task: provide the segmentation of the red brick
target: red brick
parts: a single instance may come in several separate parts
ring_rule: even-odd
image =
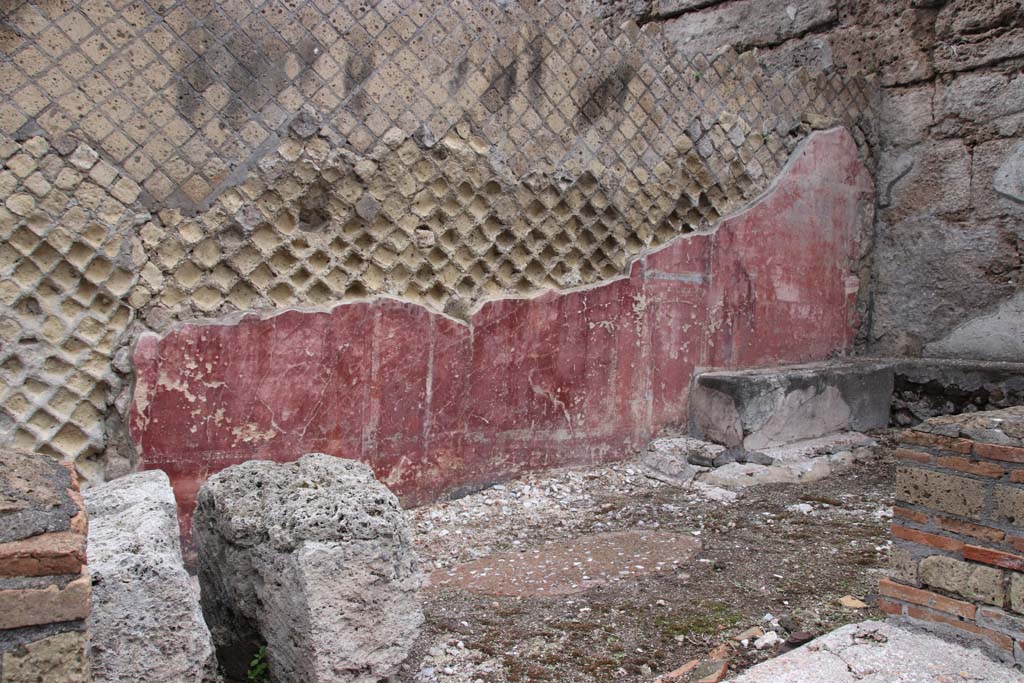
[[[932,456],[927,453],[915,450],[904,448],[898,448],[894,453],[895,457],[899,459],[912,461],[917,463],[928,464],[932,462]]]
[[[1011,536],[1007,538],[1007,542],[1014,546],[1018,551],[1024,552],[1024,537]]]
[[[1006,473],[1006,469],[1002,466],[996,463],[976,460],[970,460],[966,458],[951,456],[936,458],[935,464],[941,467],[955,470],[971,474],[992,478],[1002,478]]]
[[[892,524],[892,533],[897,538],[944,550],[951,552],[960,552],[965,544],[957,539],[912,529],[896,524]]]
[[[881,611],[891,615],[901,615],[903,610],[902,604],[883,598],[878,598],[878,606]]]
[[[1016,571],[1024,571],[1024,557],[1006,552],[981,547],[972,545],[965,545],[962,551],[964,559],[1009,569]]]
[[[984,457],[1012,463],[1024,463],[1024,448],[983,443],[974,443],[973,452],[977,455]]]
[[[879,584],[880,593],[884,596],[927,607],[968,619],[974,619],[977,607],[973,604],[950,598],[925,590],[899,584],[888,579],[882,579]]]
[[[929,516],[924,513],[897,506],[894,506],[893,511],[894,516],[908,519],[921,524],[925,524],[929,522]]]
[[[938,517],[937,519],[942,528],[950,532],[973,537],[978,539],[996,543],[1002,542],[1005,538],[1006,534],[1003,530],[944,517]]]
[[[29,577],[74,574],[79,574],[85,562],[86,536],[73,532],[56,532],[36,536],[17,541],[0,544],[0,577]]]
[[[966,439],[950,437],[912,430],[908,430],[903,432],[900,438],[900,442],[962,453],[970,453],[972,450],[973,442]]]
[[[61,588],[54,585],[45,588],[28,588],[0,590],[0,629],[7,629],[85,619],[91,611],[91,581],[88,574],[84,574]]]
[[[1010,480],[1015,483],[1024,483],[1024,469],[1019,469],[1011,472],[1010,476]]]
[[[950,615],[915,606],[908,606],[907,615],[913,618],[949,625],[968,632],[985,637],[1001,649],[1013,652],[1013,640],[1007,636],[978,626],[971,621],[962,621]]]
[[[681,683],[685,681],[693,681],[693,683],[720,683],[728,673],[729,664],[727,660],[721,659],[708,658],[692,660],[678,669],[656,679],[656,683]]]

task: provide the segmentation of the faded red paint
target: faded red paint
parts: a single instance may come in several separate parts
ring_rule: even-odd
[[[465,324],[390,298],[344,304],[325,312],[288,311],[264,319],[252,314],[236,324],[187,324],[163,337],[144,335],[133,353],[137,376],[130,425],[145,467],[167,470],[174,485],[186,530],[198,487],[213,471],[257,457],[287,462],[314,450],[363,460],[410,505],[513,476],[523,470],[626,458],[666,426],[685,423],[688,387],[697,366],[735,367],[817,360],[849,347],[853,339],[859,213],[870,199],[871,183],[848,133],[838,130],[813,135],[768,193],[748,210],[723,222],[714,234],[685,236],[634,263],[628,277],[583,290],[487,303]]]

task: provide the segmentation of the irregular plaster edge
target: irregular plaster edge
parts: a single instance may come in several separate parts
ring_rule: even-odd
[[[826,129],[813,131],[798,144],[781,170],[762,192],[754,199],[719,219],[709,229],[681,234],[656,247],[647,248],[630,257],[621,273],[597,282],[566,288],[545,288],[523,295],[510,294],[484,298],[474,303],[465,319],[456,317],[423,303],[384,293],[336,302],[323,306],[292,306],[276,309],[254,309],[233,312],[214,318],[195,318],[183,321],[176,321],[161,332],[147,330],[138,335],[131,345],[132,357],[141,341],[153,338],[163,339],[189,327],[210,327],[234,325],[251,320],[269,320],[288,313],[330,313],[340,307],[358,304],[370,304],[380,301],[389,301],[421,308],[430,314],[473,329],[474,319],[485,306],[506,301],[530,301],[554,294],[559,297],[599,289],[631,278],[638,263],[683,241],[715,234],[724,224],[753,210],[769,199],[789,177],[793,168],[814,141],[838,135],[843,136],[856,148],[856,140],[844,125]],[[863,159],[858,158],[863,168]]]

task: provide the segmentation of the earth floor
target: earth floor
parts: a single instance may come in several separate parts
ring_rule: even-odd
[[[756,626],[785,638],[793,631],[819,635],[848,623],[884,617],[874,606],[874,592],[888,562],[894,466],[890,433],[882,432],[871,457],[825,479],[812,483],[763,485],[746,489],[735,501],[719,500],[723,492],[681,488],[650,479],[635,461],[604,467],[540,473],[456,500],[413,510],[418,550],[432,581],[425,595],[426,626],[399,678],[404,683],[485,683],[649,681],[726,643],[732,674],[786,650],[785,642],[760,649],[731,639]],[[838,601],[847,595],[862,599],[865,607],[845,607]]]

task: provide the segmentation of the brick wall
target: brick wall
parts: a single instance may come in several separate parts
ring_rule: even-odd
[[[85,621],[91,610],[91,582],[86,563],[86,513],[73,469],[48,456],[20,451],[0,450],[0,683],[81,683],[89,680],[88,643]]]
[[[890,578],[881,580],[881,608],[890,614],[903,615],[928,624],[951,627],[986,639],[1008,659],[1024,663],[1024,454],[1024,406],[1010,409],[932,418],[901,436],[893,530],[894,540]]]

